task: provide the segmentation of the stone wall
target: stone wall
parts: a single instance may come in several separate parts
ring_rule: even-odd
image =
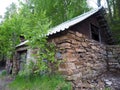
[[[67,80],[71,81],[73,84],[73,88],[74,86],[75,90],[83,90],[83,87],[86,90],[92,89],[93,90],[93,87],[99,87],[100,89],[99,85],[97,86],[93,85],[97,82],[97,83],[101,83],[102,82],[98,77],[106,71],[106,61],[107,57],[106,48],[105,46],[93,40],[88,39],[87,37],[82,34],[78,32],[71,31],[69,30],[66,34],[62,35],[59,37],[57,37],[50,40],[55,43],[57,48],[58,48],[58,52],[60,52],[62,56],[61,60],[64,60],[64,62],[60,64],[59,70],[62,74],[67,76]]]
[[[57,53],[56,58],[62,62],[59,67],[59,70],[62,75],[65,75],[67,80],[71,82],[72,82],[74,90],[93,90],[96,88],[100,88],[98,89],[104,90],[104,80],[102,80],[101,75],[105,73],[107,70],[108,69],[112,70],[113,69],[118,69],[120,66],[118,62],[120,59],[120,46],[118,45],[104,45],[94,40],[90,39],[86,36],[76,31],[68,30],[66,32],[62,32],[57,35],[50,37],[49,42],[51,42],[55,44],[57,49]],[[16,69],[12,71],[17,71],[19,59],[18,62],[13,61],[13,68]],[[29,53],[33,53],[31,50],[27,49],[28,54],[26,55],[29,56],[27,59],[31,58],[31,54]],[[23,50],[24,47],[18,49],[17,50]],[[16,51],[18,52],[20,51]],[[26,51],[26,48],[25,49]],[[27,61],[28,63],[28,60]]]
[[[107,45],[106,48],[108,56],[107,58],[108,68],[111,72],[111,70],[116,70],[120,69],[120,45]]]

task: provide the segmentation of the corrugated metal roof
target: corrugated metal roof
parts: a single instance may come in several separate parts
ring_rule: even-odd
[[[59,32],[63,31],[76,24],[86,19],[92,15],[93,15],[99,11],[101,8],[102,10],[102,5],[101,7],[91,10],[85,13],[74,18],[63,23],[58,25],[58,26],[55,27],[50,29],[47,35],[47,36],[58,33]],[[27,40],[23,42],[16,46],[17,47],[21,46],[27,43],[29,41]]]
[[[50,29],[47,35],[48,36],[53,34],[57,34],[55,33],[59,32],[63,31],[76,24],[86,19],[92,15],[96,13],[101,9],[102,9],[102,5],[101,7],[91,10],[81,15],[76,17],[61,24],[55,27]]]
[[[22,42],[15,47],[18,47],[24,45],[29,42],[29,40],[25,40],[27,41]]]

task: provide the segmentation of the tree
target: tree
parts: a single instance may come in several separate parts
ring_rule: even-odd
[[[46,16],[49,17],[50,21],[52,21],[52,22],[51,26],[55,26],[63,22],[72,18],[85,12],[88,10],[86,3],[86,1],[84,0],[31,0],[32,5],[34,5],[34,8],[35,12],[39,13],[42,8],[44,12],[45,10],[46,12]],[[39,7],[40,6],[42,7]]]
[[[1,49],[0,50],[3,56],[4,54],[5,58],[7,58],[12,59],[14,55],[15,47],[19,42],[19,38],[21,31],[21,18],[19,18],[16,7],[14,3],[13,2],[10,6],[10,8],[8,8],[3,22],[1,23],[0,28],[1,29],[0,34],[1,37],[0,38],[1,38],[0,43],[1,43],[0,45]]]
[[[113,22],[112,14],[111,7],[109,0],[106,0],[107,2],[109,13],[109,18],[110,22]]]
[[[108,13],[109,11],[108,16],[108,20],[110,24],[112,31],[114,35],[115,40],[116,38],[116,43],[120,43],[120,30],[119,32],[120,26],[119,28],[120,22],[120,4],[119,0],[105,0],[107,1],[108,9]]]

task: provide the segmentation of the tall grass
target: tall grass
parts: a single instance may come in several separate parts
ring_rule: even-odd
[[[35,75],[37,76],[27,77],[17,76],[15,80],[9,85],[10,89],[11,90],[73,90],[71,88],[71,84],[65,81],[64,78],[60,77],[62,76],[57,75],[47,76],[49,75],[41,76]]]

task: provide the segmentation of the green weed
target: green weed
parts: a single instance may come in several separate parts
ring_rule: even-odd
[[[27,77],[17,76],[15,80],[9,85],[10,89],[11,90],[71,90],[71,84],[65,81],[64,78],[60,77],[62,76],[57,75],[47,76],[49,75],[41,76],[36,75],[36,76]]]

